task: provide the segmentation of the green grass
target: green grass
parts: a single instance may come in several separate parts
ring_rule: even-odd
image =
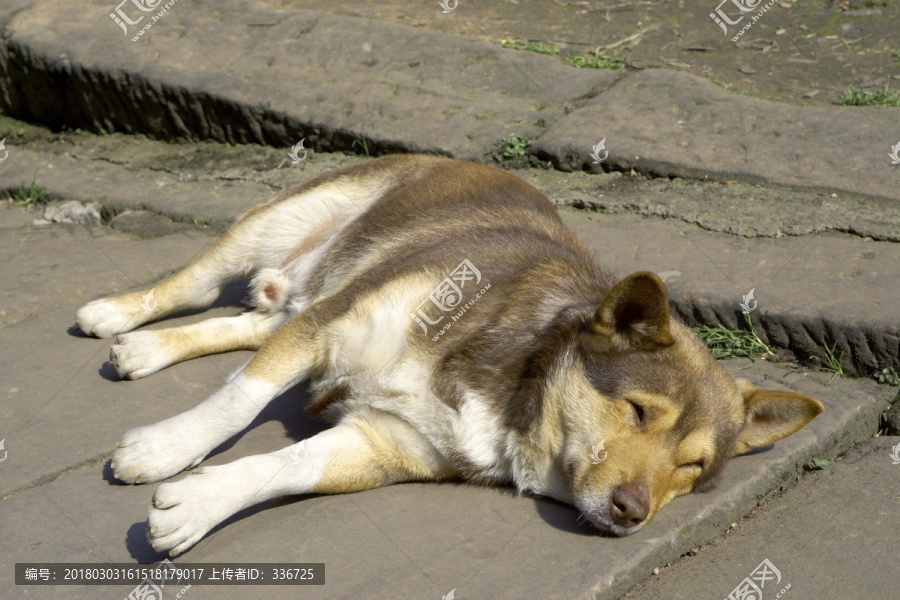
[[[770,348],[761,340],[756,332],[749,314],[743,313],[750,330],[731,330],[722,326],[709,327],[701,326],[692,329],[707,346],[715,359],[738,358],[748,358],[754,361],[761,356],[774,354]]]
[[[573,54],[562,58],[564,63],[577,68],[589,68],[613,70],[618,70],[625,64],[616,50],[611,56],[607,56],[602,50],[591,57],[578,54]]]
[[[367,158],[371,156],[370,155],[366,139],[364,138],[360,138],[355,140],[354,140],[351,146],[351,149],[356,147],[358,144],[362,148],[364,153]]]
[[[875,92],[866,91],[858,88],[854,89],[850,88],[840,97],[840,104],[851,106],[900,106],[900,93],[896,92],[890,94],[889,84],[885,84],[884,88]]]
[[[844,351],[841,351],[841,355],[836,357],[837,341],[830,348],[826,341],[825,346],[825,351],[826,357],[812,356],[810,358],[822,364],[822,368],[827,372],[831,372],[833,375],[826,384],[827,385],[831,383],[836,376],[845,377],[842,367],[842,360],[844,356]]]
[[[887,384],[895,386],[900,385],[900,376],[893,367],[888,367],[875,372],[872,377],[880,383]]]
[[[499,43],[502,47],[517,50],[529,51],[547,55],[558,55],[560,50],[558,46],[554,44],[550,44],[542,42],[530,42],[524,39],[518,39],[514,38],[497,40],[489,37],[488,41],[494,43]]]
[[[832,464],[831,460],[818,458],[814,458],[804,463],[804,468],[806,471],[823,470]]]
[[[514,158],[525,155],[527,148],[535,141],[516,134],[512,134],[501,140],[502,148],[499,155],[498,162],[501,160]]]
[[[15,190],[11,194],[12,200],[21,206],[28,208],[41,201],[46,197],[46,189],[42,186],[37,185],[34,178],[28,186],[22,184]]]

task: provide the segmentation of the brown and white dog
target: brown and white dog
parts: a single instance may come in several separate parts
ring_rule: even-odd
[[[254,503],[289,494],[353,492],[405,481],[467,480],[508,485],[575,505],[599,530],[622,536],[638,531],[671,498],[713,486],[729,456],[774,442],[797,431],[824,409],[818,401],[800,394],[756,389],[728,375],[691,331],[670,316],[666,289],[654,273],[639,272],[617,281],[563,225],[546,196],[513,175],[483,165],[427,156],[390,156],[322,175],[289,189],[270,203],[249,210],[202,258],[153,288],[153,308],[142,291],[90,302],[77,312],[77,323],[86,334],[116,338],[109,358],[122,378],[137,379],[189,358],[237,349],[259,349],[252,360],[206,401],[182,414],[126,433],[111,459],[115,477],[129,483],[156,482],[197,466],[213,449],[246,427],[280,391],[307,379],[313,392],[308,411],[336,422],[334,427],[286,449],[217,466],[199,468],[179,481],[160,485],[152,500],[147,526],[152,547],[176,555],[186,551],[222,520]],[[228,282],[250,276],[254,311],[170,329],[122,333],[180,310],[209,306]]]

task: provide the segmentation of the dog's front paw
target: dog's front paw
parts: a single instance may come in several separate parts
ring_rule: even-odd
[[[200,443],[199,436],[189,431],[183,431],[171,419],[149,426],[130,430],[123,437],[112,456],[111,467],[116,478],[127,483],[148,483],[165,479],[200,463],[208,451]]]
[[[134,314],[120,298],[108,298],[93,301],[80,308],[76,313],[76,322],[80,329],[86,334],[101,338],[107,338],[119,333],[129,331],[141,324]]]
[[[194,545],[211,529],[243,507],[240,496],[246,491],[229,471],[229,465],[217,467],[200,467],[182,480],[161,485],[154,494],[148,516],[147,529],[148,540],[156,551],[167,552],[173,557],[183,553]]]
[[[110,349],[110,362],[122,379],[138,379],[156,372],[168,366],[172,361],[170,354],[160,345],[156,332],[150,331],[144,331],[125,334],[117,336],[115,343]]]

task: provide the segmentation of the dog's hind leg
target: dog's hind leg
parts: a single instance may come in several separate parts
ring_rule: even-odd
[[[419,432],[403,419],[378,411],[368,409],[343,418],[339,425],[292,446],[270,454],[246,457],[226,465],[200,467],[180,481],[161,485],[154,495],[148,515],[148,537],[155,550],[167,551],[173,556],[180,554],[195,544],[212,528],[238,511],[266,500],[287,495],[314,493],[332,494],[360,491],[404,481],[430,481],[449,478],[454,475],[448,463]]]
[[[279,270],[300,254],[309,254],[324,243],[345,224],[361,213],[389,187],[394,176],[387,166],[368,174],[364,164],[355,169],[351,168],[342,176],[323,179],[315,178],[285,192],[286,196],[270,204],[252,208],[243,215],[210,250],[180,272],[151,288],[89,302],[76,312],[76,323],[85,333],[99,337],[108,337],[134,329],[145,323],[182,310],[209,306],[218,296],[226,284],[263,269]]]
[[[239,222],[215,243],[213,247],[181,271],[150,288],[92,301],[80,308],[76,314],[76,321],[80,329],[90,335],[103,338],[130,331],[145,323],[182,310],[207,307],[215,301],[226,284],[250,275],[254,267],[255,247],[258,242],[260,228],[251,226],[251,222]]]
[[[257,350],[287,318],[286,312],[269,313],[253,311],[232,317],[215,318],[189,325],[158,330],[149,330],[119,334],[110,350],[110,362],[122,379],[140,379],[178,362],[206,355],[236,350]]]

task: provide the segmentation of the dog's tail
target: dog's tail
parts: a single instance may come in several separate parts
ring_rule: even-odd
[[[284,308],[288,299],[290,288],[290,279],[279,269],[263,269],[254,276],[251,282],[251,299],[253,304],[261,310],[267,312],[277,312]]]

